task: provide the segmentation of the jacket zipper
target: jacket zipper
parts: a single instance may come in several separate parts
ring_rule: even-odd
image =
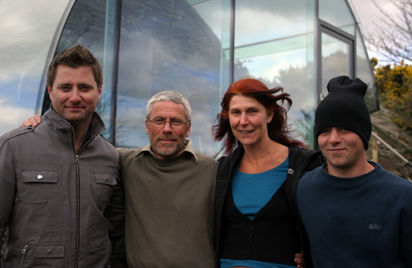
[[[76,188],[76,217],[75,238],[75,247],[74,266],[76,268],[78,268],[79,259],[80,243],[80,188],[79,179],[80,175],[79,166],[79,153],[76,149],[75,132],[73,126],[71,127],[72,133],[72,142],[73,150],[75,158],[75,162],[76,176],[75,180]],[[80,147],[79,150],[80,152]]]
[[[23,264],[27,250],[29,249],[29,244],[26,244],[22,249],[21,251],[22,257],[19,264],[19,268],[21,268]]]
[[[76,236],[75,257],[75,267],[77,268],[78,267],[80,244],[80,181],[79,160],[79,156],[76,152],[75,158],[76,174]]]
[[[79,156],[81,149],[86,146],[96,135],[94,135],[81,145],[78,151],[76,153],[75,144],[75,133],[73,127],[72,128],[73,145],[73,149],[75,156],[76,178],[76,224],[75,245],[75,263],[74,267],[77,268],[79,267],[79,262],[80,240],[80,206],[80,177]]]

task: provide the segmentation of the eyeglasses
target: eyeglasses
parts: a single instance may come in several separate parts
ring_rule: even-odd
[[[166,118],[159,117],[157,117],[153,119],[147,119],[149,123],[150,123],[155,126],[161,128],[163,128],[167,122],[169,122],[171,127],[173,127],[178,128],[188,124],[190,122],[188,121],[184,121],[180,119],[176,118],[173,118],[169,120],[164,119]]]

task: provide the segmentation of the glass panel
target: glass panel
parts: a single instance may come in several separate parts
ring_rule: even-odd
[[[315,71],[313,62],[314,54],[314,38],[312,30],[314,23],[313,16],[314,12],[313,1],[292,0],[286,5],[281,1],[274,1],[259,0],[255,1],[236,1],[236,30],[235,65],[234,76],[235,80],[247,77],[257,78],[265,83],[268,87],[283,86],[285,91],[291,95],[293,104],[288,114],[288,118],[296,131],[297,138],[306,142],[309,146],[313,146],[313,113],[316,102]],[[268,24],[273,26],[282,24],[282,27],[268,27]]]
[[[303,0],[289,0],[286,5],[284,0],[256,0],[252,1],[244,0],[238,0],[236,3],[236,12],[235,32],[236,36],[235,41],[235,46],[249,45],[252,43],[257,43],[294,35],[302,34],[307,32],[307,1]]]
[[[350,34],[355,35],[355,26],[356,24],[349,6],[346,0],[319,0],[319,18],[333,25]]]
[[[53,1],[53,8],[50,8],[51,3],[47,0],[40,0],[36,1],[26,0],[4,0],[0,2],[0,16],[1,20],[0,29],[1,42],[0,47],[0,135],[8,131],[21,125],[22,121],[35,113],[39,113],[39,109],[37,110],[36,104],[44,68],[46,64],[49,51],[56,29],[63,14],[69,2],[68,0]]]
[[[322,67],[322,86],[321,99],[327,95],[327,84],[330,79],[336,76],[343,75],[347,75],[351,78],[351,70],[350,49],[350,44],[344,42],[325,33],[321,33]]]
[[[363,81],[368,85],[368,89],[365,98],[369,111],[372,112],[378,110],[378,104],[376,88],[374,85],[374,78],[370,64],[365,45],[364,45],[360,31],[359,32],[359,28],[356,33],[357,38],[356,41],[356,77],[360,78]]]
[[[117,10],[117,1],[95,0],[83,0],[81,1],[76,1],[68,18],[62,33],[60,41],[56,50],[56,54],[73,45],[80,44],[90,50],[102,65],[104,77],[102,93],[101,99],[97,108],[97,111],[103,119],[106,126],[106,130],[103,134],[108,140],[112,141],[111,132],[111,125],[112,103],[115,76],[117,71],[114,70],[115,62],[116,49],[115,45],[116,41],[116,27],[115,29]],[[49,102],[46,97],[45,107]]]
[[[180,92],[189,99],[193,110],[192,127],[190,135],[196,151],[212,155],[218,151],[218,144],[213,141],[211,133],[211,127],[215,122],[215,118],[219,108],[219,96],[221,89],[228,87],[228,77],[222,77],[223,73],[228,73],[229,63],[223,56],[222,47],[227,46],[229,33],[226,29],[230,25],[229,14],[229,7],[226,1],[219,0],[201,1],[170,0],[144,1],[127,0],[122,3],[121,39],[120,43],[117,109],[116,146],[140,146],[148,144],[148,138],[145,132],[144,123],[145,106],[149,98],[154,94],[163,90],[174,90]]]

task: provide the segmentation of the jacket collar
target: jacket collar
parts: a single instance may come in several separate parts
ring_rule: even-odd
[[[295,165],[302,165],[306,166],[307,162],[311,159],[317,158],[319,160],[314,162],[315,167],[321,163],[320,151],[317,152],[297,146],[289,146],[289,165],[293,170],[295,167]],[[238,144],[234,151],[226,157],[222,157],[220,160],[222,163],[223,169],[232,171],[238,164],[242,157],[244,153],[244,149],[242,145]],[[295,172],[288,170],[289,173],[293,174]],[[310,167],[311,169],[314,167]]]
[[[225,173],[228,178],[232,178],[232,174],[242,157],[244,153],[244,149],[242,145],[239,143],[238,144],[234,151],[227,156],[224,156],[219,159],[220,164],[219,167],[220,168],[222,173]]]
[[[51,126],[58,130],[63,131],[72,131],[72,126],[69,121],[64,118],[60,115],[51,107],[49,109],[43,116],[46,122],[49,122]],[[104,124],[102,120],[99,115],[95,112],[94,112],[92,116],[91,123],[90,121],[88,132],[88,137],[92,137],[101,133],[105,128]]]
[[[184,150],[179,156],[183,154],[190,155],[195,162],[199,159],[198,158],[193,149],[193,148],[192,144],[190,140],[186,140],[185,144],[185,148]],[[137,153],[136,157],[143,153],[148,152],[154,157],[157,158],[152,150],[151,145],[149,144],[144,147]]]

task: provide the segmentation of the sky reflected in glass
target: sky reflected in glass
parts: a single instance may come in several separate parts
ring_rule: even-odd
[[[0,34],[1,38],[0,49],[0,135],[12,129],[21,125],[22,121],[35,113],[36,103],[39,92],[40,83],[44,67],[46,63],[51,41],[64,11],[69,1],[67,0],[57,0],[53,1],[45,0],[38,0],[34,1],[26,0],[4,0],[0,2],[0,15],[2,22],[0,25]]]

